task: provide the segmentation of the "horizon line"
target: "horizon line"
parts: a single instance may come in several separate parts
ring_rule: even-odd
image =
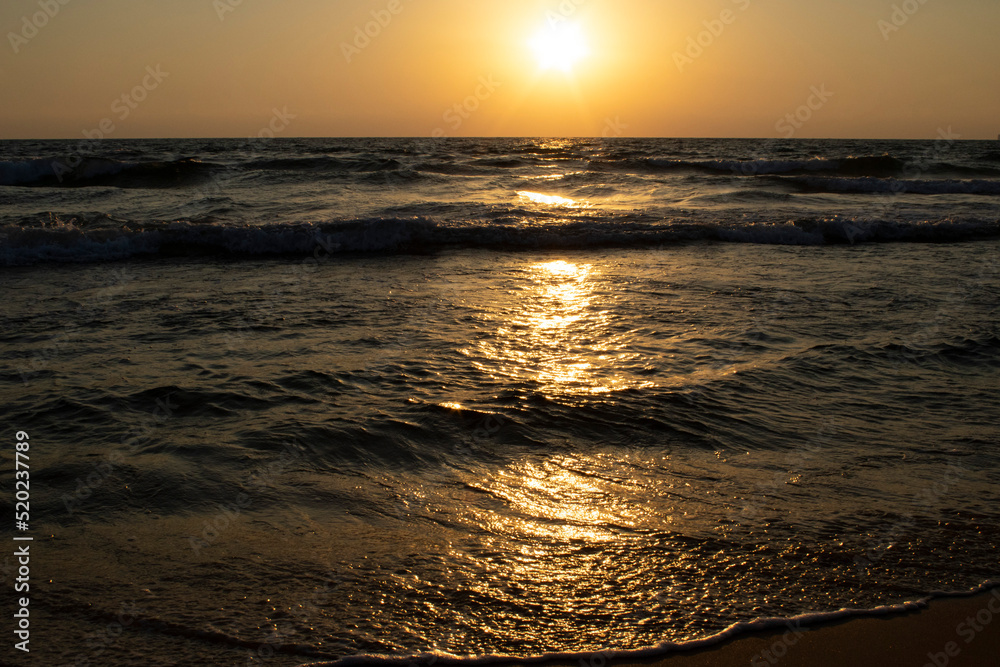
[[[389,139],[434,141],[449,140],[589,140],[611,141],[620,140],[732,140],[788,142],[817,141],[928,141],[941,140],[941,136],[920,138],[906,137],[798,137],[700,136],[662,136],[646,135],[605,137],[593,135],[506,135],[480,136],[446,136],[442,137],[398,135],[330,135],[326,136],[310,135],[295,136],[267,137],[253,136],[183,136],[167,137],[159,136],[104,138],[69,137],[0,138],[0,142],[21,141],[70,141],[93,142],[134,141],[209,140],[278,141],[297,140],[372,140]],[[966,138],[948,139],[948,141],[1000,141],[1000,134],[995,138]]]

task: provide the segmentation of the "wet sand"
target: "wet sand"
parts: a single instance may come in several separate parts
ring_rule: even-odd
[[[784,667],[904,666],[921,667],[1000,667],[1000,587],[972,597],[939,599],[930,602],[926,609],[878,618],[861,618],[806,628],[794,628],[750,634],[711,648],[677,654],[650,662],[611,661],[617,667],[734,667],[780,665]]]

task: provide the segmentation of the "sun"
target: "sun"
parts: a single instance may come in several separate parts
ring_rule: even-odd
[[[568,24],[556,24],[542,30],[533,37],[530,44],[538,60],[539,65],[543,70],[554,69],[570,72],[577,63],[589,53],[586,39],[579,26]]]

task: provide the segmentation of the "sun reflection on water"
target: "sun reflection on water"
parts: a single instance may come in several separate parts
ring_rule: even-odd
[[[519,191],[517,194],[523,201],[534,204],[556,207],[575,208],[585,208],[589,207],[589,203],[556,195],[549,195],[528,191]]]
[[[598,294],[602,278],[592,265],[556,260],[527,266],[528,278],[515,293],[517,302],[509,306],[502,315],[494,335],[479,342],[472,354],[476,367],[485,373],[539,383],[542,392],[548,394],[599,394],[650,383],[634,381],[624,366],[636,356],[628,349],[627,341],[621,332],[614,332],[612,302],[607,294]]]
[[[628,620],[646,615],[647,589],[662,558],[639,557],[648,532],[661,522],[647,502],[653,491],[635,472],[636,466],[645,464],[617,451],[606,455],[558,455],[521,458],[468,483],[468,487],[479,492],[478,500],[469,503],[461,519],[481,541],[475,551],[500,557],[475,563],[485,574],[476,581],[510,582],[511,587],[481,591],[511,607],[509,622],[523,624],[518,632],[544,643],[551,640],[552,628],[534,625],[532,620],[541,617],[571,623],[583,616],[617,621],[608,623],[607,637],[589,637],[595,644],[608,645],[612,638],[634,632]]]
[[[588,466],[588,462],[557,456],[542,462],[522,461],[497,471],[494,475],[480,483],[483,490],[506,503],[510,511],[480,515],[478,522],[487,526],[492,533],[508,535],[519,539],[542,538],[547,542],[565,544],[571,541],[593,543],[614,539],[618,530],[636,527],[642,516],[641,509],[632,505],[613,489],[614,485],[585,474],[580,468]]]
[[[464,481],[467,488],[475,491],[463,514],[473,533],[482,536],[482,552],[508,554],[502,561],[491,561],[491,579],[516,582],[523,588],[513,600],[528,594],[536,603],[530,615],[542,608],[552,618],[569,617],[594,607],[594,613],[622,616],[632,612],[628,601],[603,600],[609,581],[621,582],[636,574],[636,565],[612,556],[630,552],[626,545],[641,542],[643,532],[662,521],[646,505],[653,490],[637,471],[650,463],[633,461],[629,452],[614,447],[607,452],[590,455],[564,455],[551,450],[540,456],[517,457],[501,466],[470,474]],[[606,395],[622,389],[652,384],[635,370],[645,364],[634,346],[634,334],[618,320],[617,294],[602,271],[593,264],[559,259],[519,265],[498,300],[492,303],[484,336],[465,352],[482,374],[548,397],[568,399],[571,404],[596,395],[602,403],[613,399]],[[484,591],[506,601],[505,592]],[[631,596],[641,594],[627,583]],[[520,631],[535,634],[534,627]]]

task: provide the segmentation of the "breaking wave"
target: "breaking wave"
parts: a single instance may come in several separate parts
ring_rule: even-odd
[[[14,161],[0,161],[0,186],[45,187],[68,187],[109,186],[127,188],[168,188],[201,182],[216,166],[190,157],[171,161],[131,162],[99,157],[64,156],[48,159],[37,159]]]
[[[230,258],[293,255],[316,258],[348,253],[419,254],[461,248],[516,250],[639,247],[652,247],[689,242],[710,242],[788,245],[818,245],[893,242],[920,242],[947,243],[1000,236],[1000,220],[950,219],[928,222],[909,222],[836,218],[778,223],[710,222],[683,220],[653,223],[632,219],[606,220],[553,220],[531,225],[503,221],[444,223],[428,217],[367,219],[306,223],[278,223],[254,226],[201,224],[185,221],[142,224],[122,223],[95,227],[82,217],[45,225],[27,225],[0,227],[0,265],[11,266],[55,262],[95,262],[140,257],[209,257]]]

